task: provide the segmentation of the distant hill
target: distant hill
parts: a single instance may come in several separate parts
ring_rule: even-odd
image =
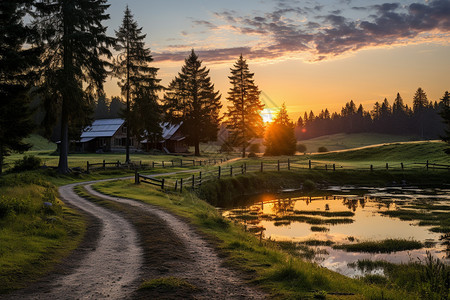
[[[304,144],[307,148],[306,152],[308,153],[317,152],[319,147],[326,147],[330,151],[334,151],[350,149],[362,147],[387,143],[415,141],[422,140],[417,136],[391,135],[387,134],[369,133],[360,133],[354,134],[338,133],[340,134],[328,135],[306,140],[298,141],[298,143]]]

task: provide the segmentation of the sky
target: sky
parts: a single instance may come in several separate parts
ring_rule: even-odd
[[[376,101],[382,102],[386,97],[391,104],[399,92],[405,103],[411,105],[414,94],[418,87],[422,87],[431,101],[438,101],[450,87],[450,0],[403,0],[398,2],[350,0],[195,0],[109,0],[110,19],[106,23],[110,36],[120,26],[126,4],[147,36],[145,42],[152,52],[154,60],[152,66],[159,68],[158,75],[165,87],[178,73],[193,48],[208,69],[213,82],[222,95],[222,100],[225,109],[229,83],[230,69],[241,54],[246,58],[257,85],[262,92],[262,100],[268,109],[273,109],[285,103],[291,117],[296,120],[299,115],[311,110],[316,114],[327,107],[331,112],[338,111],[351,99],[369,111]],[[108,97],[120,95],[120,91],[114,79],[108,79],[105,88]]]

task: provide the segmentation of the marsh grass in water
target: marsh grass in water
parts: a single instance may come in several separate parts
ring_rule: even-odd
[[[386,239],[381,241],[367,241],[351,244],[334,245],[333,248],[338,249],[344,250],[348,252],[356,252],[379,253],[390,253],[398,251],[403,251],[407,250],[420,249],[424,246],[421,242],[412,240],[400,239]]]
[[[330,231],[330,228],[326,227],[316,226],[311,226],[310,229],[313,232],[326,232]]]

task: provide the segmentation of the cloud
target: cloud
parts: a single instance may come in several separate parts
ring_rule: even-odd
[[[345,15],[344,11],[337,9],[326,15],[320,15],[324,10],[324,6],[300,7],[301,3],[293,0],[278,0],[275,8],[269,12],[243,16],[232,10],[214,13],[215,18],[226,24],[221,26],[208,21],[201,20],[193,21],[195,25],[205,26],[211,29],[228,28],[229,33],[240,37],[255,36],[259,42],[237,47],[203,50],[199,44],[197,53],[204,61],[221,61],[234,60],[242,53],[248,58],[271,59],[294,55],[303,56],[308,55],[312,61],[316,61],[338,56],[366,48],[417,42],[423,40],[424,35],[430,40],[444,37],[448,39],[450,28],[450,0],[431,0],[425,3],[413,3],[405,6],[398,3],[386,3],[364,7],[348,7],[360,14],[368,13],[365,17],[351,18]],[[181,52],[169,52],[155,55],[155,59],[162,60],[183,60],[189,53]],[[351,1],[341,0],[349,5]]]

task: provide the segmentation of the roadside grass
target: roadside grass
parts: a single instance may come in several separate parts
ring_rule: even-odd
[[[420,249],[424,247],[424,246],[421,242],[413,240],[399,239],[386,239],[379,241],[365,241],[357,243],[349,244],[334,245],[333,248],[338,249],[344,250],[348,252],[355,252],[378,253],[390,253],[398,251],[404,251],[409,250]]]
[[[227,264],[241,271],[250,281],[263,287],[275,298],[290,298],[313,297],[317,291],[324,291],[328,293],[343,293],[356,294],[354,299],[375,297],[383,294],[391,299],[405,299],[412,295],[401,289],[384,289],[374,285],[368,286],[360,280],[352,279],[313,264],[292,257],[273,241],[260,241],[254,236],[244,231],[242,227],[223,218],[217,210],[191,193],[186,192],[181,195],[173,193],[164,193],[154,188],[143,184],[135,185],[131,180],[102,182],[92,185],[97,190],[106,194],[139,200],[150,204],[159,206],[172,212],[184,218],[193,224],[215,244],[226,258]]]
[[[0,187],[0,294],[26,286],[30,282],[49,272],[58,262],[76,248],[84,235],[86,220],[78,213],[65,205],[58,199],[55,186],[43,179],[37,179],[33,182],[23,183],[17,186],[12,185]],[[44,201],[52,205],[44,205]]]

